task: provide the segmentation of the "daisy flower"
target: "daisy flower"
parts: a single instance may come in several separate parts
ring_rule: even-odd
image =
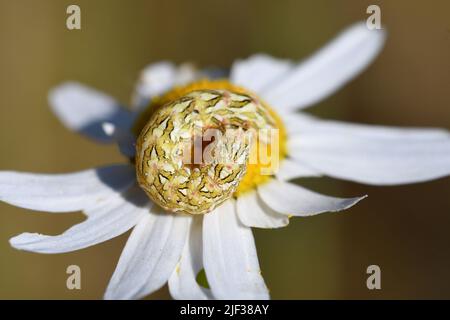
[[[332,94],[364,70],[381,50],[385,37],[383,30],[368,30],[362,22],[347,29],[315,55],[300,63],[259,55],[235,62],[231,68],[228,79],[210,70],[198,70],[188,64],[176,66],[166,61],[150,65],[142,73],[135,90],[130,108],[124,108],[114,99],[105,94],[76,83],[66,83],[52,90],[48,98],[53,110],[65,126],[102,143],[116,143],[127,160],[123,163],[66,174],[38,174],[0,171],[0,200],[27,209],[52,212],[83,211],[87,219],[56,236],[24,232],[9,241],[17,249],[41,253],[62,253],[81,249],[109,240],[133,228],[105,293],[105,299],[131,299],[142,298],[168,283],[171,295],[177,299],[269,299],[269,293],[261,273],[251,228],[278,228],[288,225],[289,218],[343,210],[352,206],[365,197],[339,198],[320,194],[288,181],[294,178],[327,176],[373,185],[392,185],[418,182],[444,177],[450,173],[450,136],[447,130],[419,128],[396,128],[355,124],[324,120],[299,112]],[[233,127],[238,134],[211,139],[212,153],[223,155],[227,163],[193,164],[180,160],[182,142],[195,140],[196,132],[211,126],[224,132]],[[269,159],[277,166],[268,174],[261,173],[268,166],[259,159],[249,162],[255,151],[269,145]],[[278,134],[275,140],[253,137],[245,140],[248,131],[274,128]],[[200,141],[201,151],[211,146]]]

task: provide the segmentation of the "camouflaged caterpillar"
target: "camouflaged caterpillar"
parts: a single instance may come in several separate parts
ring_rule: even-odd
[[[275,121],[266,107],[256,99],[249,95],[225,90],[198,90],[189,93],[180,98],[170,102],[155,110],[138,137],[136,145],[136,169],[138,181],[141,187],[152,200],[168,211],[190,214],[206,214],[231,197],[245,174],[249,155],[255,144],[254,130],[276,128]],[[200,161],[196,155],[201,154]]]

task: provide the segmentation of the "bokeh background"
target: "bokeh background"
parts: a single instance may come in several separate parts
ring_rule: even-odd
[[[392,125],[436,126],[450,129],[450,21],[448,17],[450,2],[445,0],[421,1],[404,0],[388,1],[345,0],[287,1],[236,0],[212,1],[39,0],[0,0],[0,170],[62,173],[123,161],[113,146],[99,146],[65,129],[51,112],[47,102],[47,91],[64,80],[76,80],[108,92],[127,104],[139,70],[149,63],[164,59],[177,62],[190,61],[200,66],[228,67],[234,59],[260,52],[298,60],[311,54],[347,25],[367,18],[366,9],[369,4],[380,4],[383,23],[390,33],[386,47],[374,64],[362,75],[339,92],[310,110],[314,114],[336,119]],[[344,213],[292,219],[289,227],[277,230],[256,230],[255,234],[261,266],[273,299],[343,299],[450,298],[450,179],[400,187],[372,187],[322,178],[301,180],[303,184],[318,191],[338,196],[369,194],[369,198]],[[129,233],[112,240],[78,252],[55,255],[41,255],[13,250],[8,243],[9,238],[24,231],[57,234],[83,219],[82,213],[56,214],[32,212],[0,203],[0,299],[96,299],[101,298]],[[82,31],[66,30],[66,9],[69,4],[79,4],[82,12]],[[372,264],[380,265],[382,273],[382,290],[369,291],[366,287],[366,267]],[[69,291],[66,287],[66,266],[78,264],[82,270],[82,290]],[[167,287],[163,288],[149,298],[169,298]]]

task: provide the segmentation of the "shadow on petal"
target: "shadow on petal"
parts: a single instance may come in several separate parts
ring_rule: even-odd
[[[117,108],[119,109],[109,116],[96,120],[86,124],[78,129],[79,133],[103,143],[107,143],[111,142],[111,136],[106,133],[102,125],[106,122],[113,124],[115,127],[120,128],[128,131],[132,124],[132,118],[127,110],[123,108]]]
[[[149,202],[149,198],[142,189],[138,186],[134,176],[134,166],[130,164],[126,169],[121,172],[114,170],[115,166],[100,168],[96,169],[96,173],[99,179],[107,186],[111,189],[119,193],[126,201],[131,203],[137,207],[143,207],[147,206]],[[133,177],[133,178],[130,183],[130,177]]]

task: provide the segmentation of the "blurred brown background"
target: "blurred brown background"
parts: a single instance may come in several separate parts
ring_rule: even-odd
[[[63,128],[48,107],[46,96],[51,87],[65,80],[72,79],[94,86],[128,103],[133,84],[140,69],[150,62],[165,59],[177,62],[192,61],[201,66],[229,66],[235,58],[244,57],[256,52],[265,52],[285,58],[300,59],[312,53],[348,24],[367,18],[366,9],[369,4],[381,5],[383,22],[390,34],[384,51],[370,69],[341,91],[312,109],[313,113],[337,119],[393,125],[437,126],[450,129],[450,21],[448,17],[450,2],[445,0],[423,1],[372,1],[350,0],[282,1],[206,0],[202,1],[48,0],[0,0],[0,170],[16,170],[36,172],[64,172],[123,161],[114,147],[99,146]],[[320,298],[355,299],[408,298],[450,298],[450,196],[450,178],[432,182],[400,187],[371,187],[325,179],[308,179],[302,183],[316,190],[339,196],[369,194],[369,198],[345,213],[323,215],[302,219],[292,219],[289,227],[277,230],[256,230],[255,234],[263,273],[274,299]],[[53,214],[32,212],[0,203],[0,298],[87,299],[101,298],[128,234],[91,248],[69,254],[41,255],[13,250],[8,243],[9,238],[24,231],[57,234],[83,219],[81,213]],[[79,4],[82,12],[82,31],[66,30],[66,9],[69,4]],[[69,291],[66,287],[66,266],[76,264],[82,268],[82,291]],[[380,265],[382,273],[382,290],[370,291],[366,288],[366,267],[372,264]],[[169,298],[165,287],[151,297]]]

